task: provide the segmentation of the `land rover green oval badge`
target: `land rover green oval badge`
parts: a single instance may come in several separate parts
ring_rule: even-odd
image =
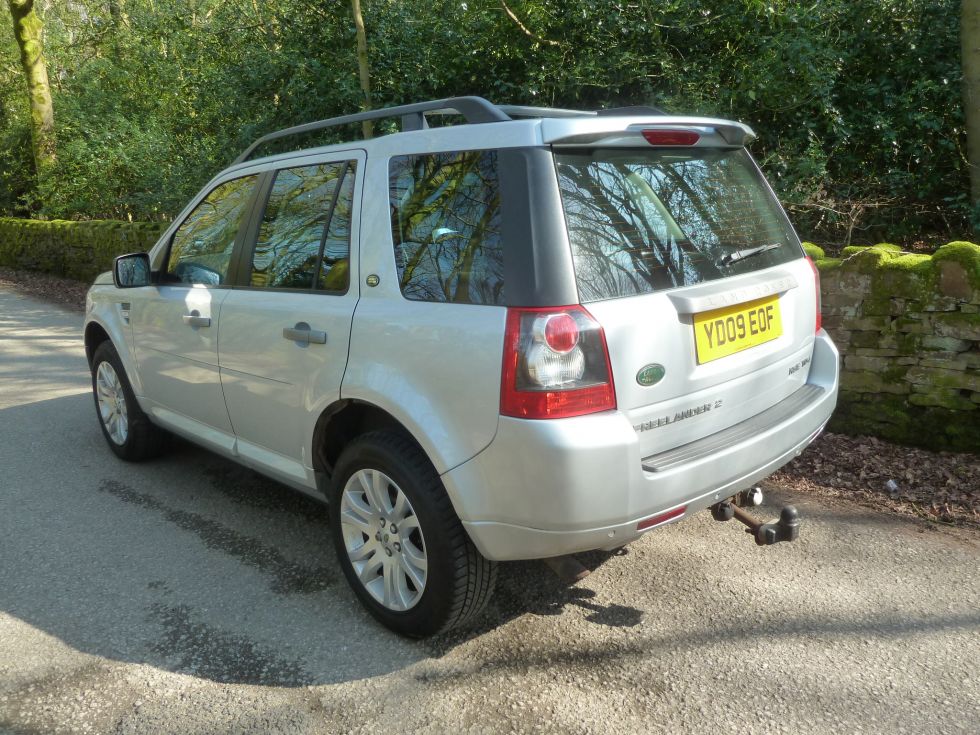
[[[659,382],[665,375],[665,368],[659,364],[650,364],[645,366],[637,373],[636,380],[642,386],[651,386]]]

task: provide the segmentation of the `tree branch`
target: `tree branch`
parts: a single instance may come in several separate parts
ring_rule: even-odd
[[[530,38],[538,42],[556,47],[561,46],[560,42],[544,38],[534,33],[526,26],[520,20],[508,6],[504,0],[500,0],[500,5],[509,18],[515,23],[522,32]]]

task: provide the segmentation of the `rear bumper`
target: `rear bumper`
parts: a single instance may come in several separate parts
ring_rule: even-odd
[[[816,338],[808,382],[785,401],[746,421],[698,441],[652,457],[640,457],[636,432],[624,414],[612,412],[558,421],[525,421],[501,417],[497,436],[485,451],[442,477],[466,530],[485,557],[500,560],[539,558],[593,549],[614,548],[630,542],[646,531],[636,531],[639,521],[682,507],[686,509],[670,521],[679,520],[758,482],[797,456],[821,431],[836,406],[839,356],[831,340],[823,332]]]
[[[548,557],[595,549],[613,549],[629,543],[653,528],[685,518],[717,502],[753,485],[774,472],[800,454],[822,430],[823,426],[790,450],[750,473],[729,481],[724,485],[688,500],[676,507],[685,507],[684,513],[642,531],[637,530],[638,523],[651,515],[647,513],[640,517],[612,526],[575,531],[552,531],[494,522],[481,522],[463,523],[484,555],[497,560],[505,560]],[[673,508],[663,508],[667,512]]]

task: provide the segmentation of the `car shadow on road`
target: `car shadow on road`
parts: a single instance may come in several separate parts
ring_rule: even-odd
[[[421,642],[402,639],[377,624],[356,602],[341,573],[330,542],[327,507],[232,462],[176,439],[165,456],[139,465],[121,462],[109,451],[98,428],[90,394],[84,393],[0,409],[0,466],[4,467],[0,505],[0,611],[56,638],[74,650],[116,661],[142,664],[223,683],[300,686],[340,682],[381,675],[445,653],[455,645],[449,636]],[[628,626],[643,617],[639,610],[597,603],[591,590],[566,585],[541,563],[504,564],[494,608],[460,642],[526,613],[555,616],[570,606],[586,612],[589,620],[601,625]],[[602,563],[603,555],[595,555],[589,563]]]

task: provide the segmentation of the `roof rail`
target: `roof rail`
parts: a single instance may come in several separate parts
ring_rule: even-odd
[[[567,118],[624,115],[665,115],[664,111],[655,107],[636,106],[589,111],[515,105],[496,105],[481,97],[475,96],[462,96],[373,110],[313,122],[283,129],[260,137],[235,159],[232,165],[244,162],[261,146],[274,140],[347,124],[397,117],[402,117],[402,131],[427,129],[425,113],[445,113],[462,115],[468,124],[509,121],[516,117],[532,118],[537,117]]]
[[[271,141],[294,135],[302,134],[337,126],[365,121],[397,117],[402,117],[403,130],[416,130],[428,127],[423,116],[426,112],[449,111],[463,115],[467,123],[484,123],[512,120],[501,108],[480,97],[474,96],[463,96],[367,111],[318,121],[283,129],[260,137],[235,159],[233,165],[246,161],[257,148]]]
[[[595,116],[597,112],[557,108],[514,105],[500,105],[499,109],[511,117],[545,117],[566,118],[590,116]]]

